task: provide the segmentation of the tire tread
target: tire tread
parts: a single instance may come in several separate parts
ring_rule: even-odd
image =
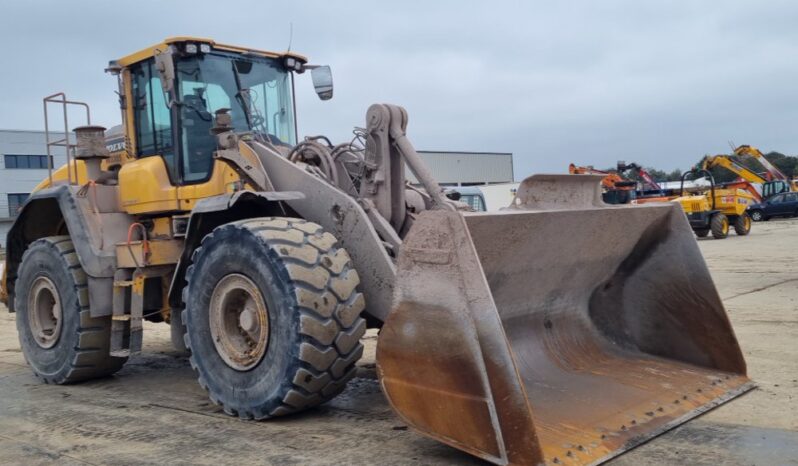
[[[110,317],[91,317],[89,307],[88,278],[81,266],[73,244],[69,236],[53,236],[35,240],[26,250],[20,263],[20,268],[24,265],[31,252],[39,248],[53,248],[63,261],[65,270],[70,275],[78,303],[79,313],[78,332],[75,338],[74,352],[69,364],[69,369],[64,373],[45,376],[34,372],[37,377],[46,383],[67,384],[111,375],[121,369],[127,359],[110,356],[107,343],[110,342],[111,322]],[[18,300],[17,307],[22,304]]]
[[[278,406],[267,412],[258,408],[243,412],[226,405],[220,394],[211,392],[208,384],[200,377],[199,381],[214,403],[221,405],[224,412],[244,418],[262,419],[289,414],[327,402],[345,389],[347,383],[356,373],[355,363],[363,356],[363,345],[360,340],[366,329],[365,319],[360,315],[366,304],[359,289],[359,277],[346,250],[339,246],[336,238],[317,224],[296,218],[270,217],[237,221],[220,226],[216,230],[231,228],[247,230],[259,239],[287,275],[293,290],[300,324],[299,331],[301,339],[293,371]],[[195,266],[189,265],[186,275],[187,286],[183,289],[183,301],[186,302]],[[214,236],[212,231],[192,254],[193,264],[201,253],[203,246]],[[195,356],[191,351],[190,359],[192,368],[197,371]],[[190,340],[187,333],[184,338],[190,352]],[[187,309],[183,309],[183,323],[187,321]]]

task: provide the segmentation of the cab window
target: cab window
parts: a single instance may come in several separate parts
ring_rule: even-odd
[[[465,203],[469,205],[474,211],[481,212],[486,210],[482,196],[475,194],[466,194],[461,196],[460,201]]]
[[[141,157],[159,155],[163,157],[172,180],[178,179],[173,148],[171,118],[170,111],[166,104],[166,97],[161,86],[160,79],[151,59],[131,68],[133,102],[136,140],[136,156]]]
[[[271,59],[235,56],[222,53],[210,53],[184,57],[176,63],[176,77],[179,106],[179,144],[181,155],[181,169],[182,181],[187,184],[202,182],[210,177],[214,162],[213,154],[217,147],[216,137],[211,134],[211,129],[214,125],[214,113],[221,109],[228,109],[232,122],[232,128],[237,132],[248,132],[278,145],[295,145],[295,127],[293,113],[291,75],[278,61]]]

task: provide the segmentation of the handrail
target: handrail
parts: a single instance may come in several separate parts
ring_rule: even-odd
[[[681,178],[680,191],[679,195],[681,198],[684,194],[684,184],[685,180],[688,175],[705,175],[710,182],[710,190],[712,201],[712,210],[716,210],[715,189],[715,184],[714,179],[710,171],[706,169],[695,169],[684,172]]]
[[[53,169],[53,157],[51,151],[51,147],[64,147],[66,151],[68,183],[72,185],[72,172],[70,166],[72,159],[71,151],[75,150],[76,144],[70,144],[68,117],[68,105],[84,107],[86,112],[86,125],[91,125],[90,106],[84,102],[68,100],[64,92],[59,92],[43,98],[43,103],[45,130],[45,141],[48,163],[48,179],[51,187],[53,183],[52,173]],[[53,104],[59,104],[63,107],[64,139],[50,139],[50,133],[48,113],[48,103]],[[75,162],[74,167],[75,184],[78,182],[78,176],[77,165]]]

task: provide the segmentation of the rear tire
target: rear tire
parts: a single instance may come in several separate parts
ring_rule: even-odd
[[[111,357],[110,350],[111,316],[91,318],[89,307],[88,281],[69,236],[57,236],[40,239],[32,243],[24,253],[19,269],[15,285],[15,299],[16,321],[21,347],[26,360],[36,376],[46,383],[65,384],[110,375],[121,369],[127,358]]]
[[[710,230],[708,229],[703,229],[701,230],[696,230],[695,233],[698,237],[702,238],[707,237],[710,232]]]
[[[293,218],[262,218],[235,222],[220,226],[204,238],[201,245],[193,254],[183,298],[187,306],[183,313],[187,331],[184,341],[191,352],[190,362],[198,374],[199,382],[214,403],[221,405],[225,412],[246,419],[261,419],[297,412],[320,404],[339,394],[356,372],[355,364],[364,353],[360,340],[366,329],[365,320],[359,315],[364,308],[363,294],[358,291],[359,278],[346,251],[337,245],[336,239],[316,224]]]
[[[749,214],[745,213],[738,216],[735,220],[734,227],[735,231],[738,236],[744,236],[749,234],[751,228],[752,220],[748,215]]]
[[[723,239],[727,237],[729,230],[729,221],[727,216],[722,213],[716,213],[712,218],[710,224],[710,228],[714,239]]]
[[[750,216],[752,220],[757,222],[765,220],[763,213],[761,210],[755,210],[751,211]]]

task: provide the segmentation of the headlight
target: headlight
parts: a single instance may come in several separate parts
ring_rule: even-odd
[[[208,44],[202,43],[204,44],[200,44],[200,51],[203,53],[210,53],[211,49],[210,45]]]
[[[198,50],[197,46],[198,45],[193,43],[190,43],[186,44],[185,49],[186,53],[191,54],[196,54]]]

